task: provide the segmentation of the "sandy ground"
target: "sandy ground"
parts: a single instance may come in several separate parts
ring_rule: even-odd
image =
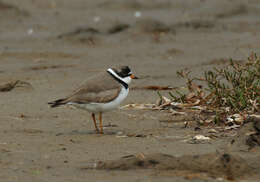
[[[81,167],[100,161],[113,160],[124,156],[141,153],[147,154],[158,153],[163,153],[175,156],[188,155],[195,155],[227,150],[244,158],[250,164],[260,169],[259,159],[260,155],[259,150],[247,151],[244,135],[250,130],[249,125],[240,130],[232,131],[227,135],[213,139],[208,143],[200,144],[190,144],[184,141],[201,132],[195,131],[193,127],[183,128],[183,122],[162,125],[159,120],[168,114],[161,112],[151,111],[117,110],[104,115],[104,125],[112,124],[118,127],[106,127],[104,135],[93,134],[93,125],[87,112],[65,108],[50,109],[46,103],[53,100],[67,95],[89,77],[108,68],[117,65],[129,65],[132,69],[141,79],[133,81],[132,86],[155,85],[163,85],[180,86],[184,85],[183,81],[176,76],[176,71],[185,68],[190,68],[196,76],[211,67],[224,63],[216,61],[224,58],[245,59],[252,50],[259,53],[260,43],[260,2],[256,0],[245,1],[241,0],[232,1],[220,0],[169,1],[165,0],[139,1],[71,0],[2,0],[0,6],[0,84],[17,80],[29,82],[33,88],[17,88],[9,92],[0,92],[0,169],[0,181],[6,182],[31,181],[119,181],[217,181],[226,179],[210,177],[187,177],[188,174],[175,175],[156,173],[152,170],[127,170],[123,171],[91,170],[82,170]],[[131,103],[154,103],[157,98],[156,92],[144,90],[131,90],[129,96],[123,105]],[[144,135],[147,137],[118,137],[118,133],[138,135]],[[247,181],[258,181],[256,175],[236,180]],[[240,140],[228,148],[227,146],[233,138]]]

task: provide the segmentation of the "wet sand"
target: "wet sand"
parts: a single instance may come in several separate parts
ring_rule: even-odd
[[[174,156],[207,154],[219,151],[228,151],[245,159],[255,170],[260,169],[259,155],[259,147],[249,152],[245,142],[246,134],[252,130],[250,123],[238,130],[232,130],[228,134],[211,139],[209,143],[193,144],[187,143],[186,140],[204,131],[194,131],[194,127],[183,128],[184,122],[169,123],[167,126],[158,121],[168,115],[164,112],[137,110],[118,110],[104,114],[104,125],[116,125],[116,127],[106,127],[104,135],[93,134],[94,127],[89,113],[64,107],[55,109],[49,109],[47,102],[67,95],[77,87],[86,79],[99,72],[117,65],[129,65],[134,73],[142,78],[133,82],[131,86],[136,87],[146,85],[175,86],[184,86],[183,80],[176,76],[176,70],[190,68],[196,77],[213,66],[223,65],[223,61],[215,61],[232,58],[243,61],[252,50],[259,54],[260,42],[260,18],[260,2],[252,0],[245,4],[243,0],[231,1],[181,1],[123,1],[47,0],[43,1],[39,0],[1,0],[0,5],[0,84],[18,80],[30,83],[32,87],[18,87],[8,92],[0,92],[0,119],[1,123],[0,134],[0,181],[114,181],[217,181],[216,177],[193,175],[196,177],[189,177],[190,172],[178,174],[170,174],[166,172],[157,172],[153,170],[82,170],[82,167],[102,161],[119,159],[124,156],[142,153],[147,154],[162,153]],[[155,91],[141,90],[132,90],[123,105],[131,103],[154,103],[158,97]],[[242,181],[257,181],[257,174],[245,177]],[[127,134],[134,137],[121,137],[117,135]],[[234,138],[236,142],[232,145],[228,145]]]

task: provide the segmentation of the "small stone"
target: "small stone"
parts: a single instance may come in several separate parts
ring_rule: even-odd
[[[203,121],[208,124],[211,123],[212,123],[213,120],[211,119],[206,119],[208,120]]]
[[[200,131],[202,129],[199,127],[195,127],[194,130],[196,131]]]
[[[34,30],[31,28],[27,30],[27,34],[30,35],[34,33]]]
[[[210,140],[210,138],[202,135],[197,135],[193,137],[193,139],[198,140]]]
[[[123,132],[121,131],[119,131],[115,134],[118,135],[123,135]]]
[[[137,11],[136,11],[134,15],[137,19],[138,18],[142,16],[141,12]]]
[[[211,129],[207,132],[210,133],[217,133],[219,132],[214,129]]]
[[[95,16],[93,19],[93,21],[97,23],[98,22],[99,22],[101,18],[99,16]]]
[[[225,127],[225,130],[228,130],[240,128],[240,125],[232,124],[234,125]]]

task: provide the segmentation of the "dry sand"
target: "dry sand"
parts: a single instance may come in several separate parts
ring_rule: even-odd
[[[209,143],[197,144],[191,144],[184,141],[203,131],[194,131],[193,127],[183,129],[183,122],[162,125],[159,121],[166,113],[154,111],[117,110],[104,115],[104,125],[112,124],[118,127],[109,127],[105,129],[105,135],[92,134],[93,125],[87,112],[65,108],[50,109],[46,103],[53,100],[67,95],[89,77],[114,65],[129,65],[135,74],[142,78],[134,82],[131,86],[154,85],[164,85],[179,86],[184,85],[183,81],[176,76],[176,71],[185,68],[190,68],[196,76],[213,66],[223,65],[223,58],[245,59],[252,50],[259,53],[260,43],[260,2],[256,0],[245,1],[241,0],[199,0],[188,1],[178,0],[126,1],[57,0],[1,0],[0,8],[0,84],[18,80],[30,83],[32,87],[18,87],[8,92],[0,92],[0,169],[0,181],[6,182],[31,181],[109,181],[113,182],[132,181],[219,181],[215,177],[196,175],[191,176],[189,172],[177,174],[172,174],[147,170],[116,170],[112,171],[102,170],[82,170],[83,166],[101,161],[114,160],[124,156],[142,153],[147,154],[162,153],[174,156],[207,154],[227,150],[245,159],[255,170],[260,169],[260,153],[258,148],[248,152],[245,143],[245,133],[250,132],[250,126],[245,126],[241,130],[231,131],[226,135],[213,139]],[[123,104],[134,103],[154,103],[157,98],[156,92],[144,90],[131,90],[129,96]],[[257,175],[243,177],[242,181],[258,181]],[[146,137],[117,137],[117,133],[129,134]],[[232,146],[228,145],[232,139],[237,140]]]

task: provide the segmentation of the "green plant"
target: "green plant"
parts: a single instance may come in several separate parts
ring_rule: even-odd
[[[236,113],[253,113],[259,111],[260,95],[260,58],[255,54],[251,54],[245,62],[231,60],[230,58],[229,65],[223,68],[215,68],[212,70],[205,72],[203,78],[190,78],[190,72],[180,71],[176,73],[186,80],[186,84],[189,92],[185,94],[178,91],[174,94],[170,92],[170,96],[171,96],[175,102],[182,102],[191,103],[195,100],[199,100],[199,104],[202,105],[207,106],[211,108],[215,108],[229,114]],[[204,81],[206,84],[206,89],[196,83],[198,81]]]

